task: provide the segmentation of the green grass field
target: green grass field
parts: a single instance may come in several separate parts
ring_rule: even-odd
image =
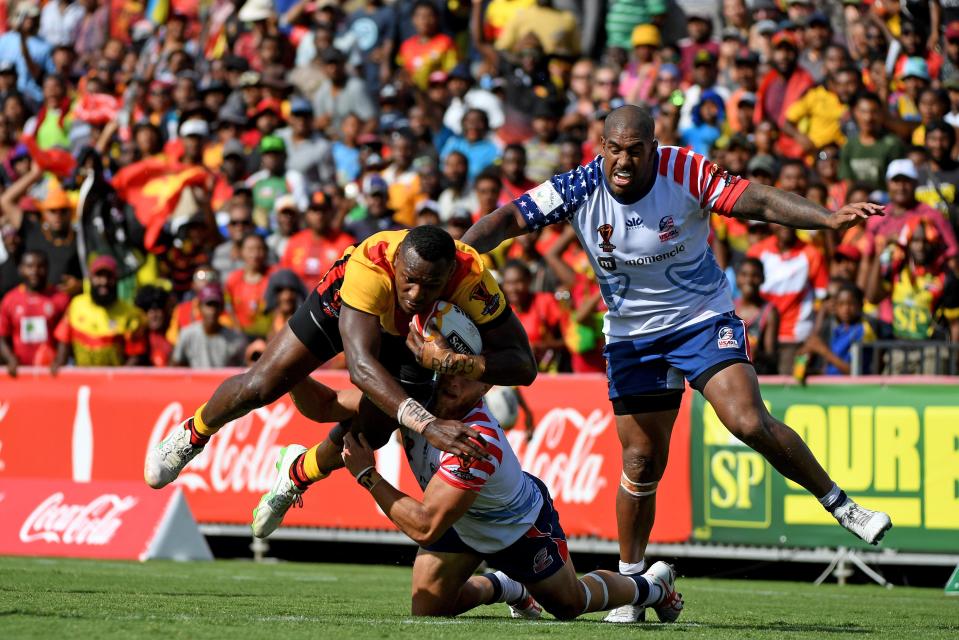
[[[679,623],[668,626],[652,623],[625,626],[600,623],[600,613],[572,622],[510,620],[505,605],[481,608],[459,619],[422,619],[408,616],[409,568],[297,563],[262,564],[240,561],[204,563],[149,562],[139,563],[0,558],[0,639],[135,638],[240,638],[339,640],[359,638],[511,638],[601,638],[605,640],[649,634],[649,638],[832,638],[847,637],[924,638],[959,638],[959,600],[930,589],[821,585],[740,580],[685,579],[678,582],[688,605]]]

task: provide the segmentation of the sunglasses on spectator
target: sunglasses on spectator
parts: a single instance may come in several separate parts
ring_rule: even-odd
[[[240,219],[232,220],[229,221],[229,225],[234,226],[252,226],[252,220],[246,219]]]

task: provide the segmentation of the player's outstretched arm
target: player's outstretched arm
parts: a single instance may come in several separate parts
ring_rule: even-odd
[[[342,304],[339,325],[351,382],[362,391],[388,416],[396,416],[397,422],[422,434],[428,441],[439,449],[455,455],[482,458],[486,458],[488,454],[477,443],[480,434],[459,421],[438,419],[412,399],[379,361],[380,343],[380,322],[377,316],[357,310]]]
[[[775,223],[791,227],[807,229],[830,229],[842,231],[857,224],[874,215],[884,215],[881,205],[866,202],[852,203],[832,212],[803,197],[772,187],[755,183],[750,183],[733,206],[732,213],[737,217]]]
[[[528,229],[519,208],[513,203],[509,203],[484,216],[467,230],[461,241],[473,247],[481,254],[486,253],[492,250],[505,240],[527,233]]]
[[[380,508],[398,528],[420,546],[427,546],[437,541],[472,505],[479,493],[469,490],[459,489],[434,476],[426,488],[421,502],[397,489],[382,477],[375,469],[373,451],[362,434],[357,439],[348,433],[344,438],[343,462],[360,484],[369,491]]]

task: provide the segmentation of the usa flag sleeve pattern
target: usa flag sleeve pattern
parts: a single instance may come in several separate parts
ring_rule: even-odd
[[[529,232],[564,220],[568,220],[579,207],[583,205],[600,184],[603,179],[599,155],[588,164],[566,173],[556,175],[513,201],[523,215]]]
[[[504,444],[500,436],[502,432],[495,427],[491,419],[482,411],[473,411],[463,422],[479,432],[485,450],[491,458],[485,460],[471,459],[464,461],[460,457],[447,453],[443,453],[440,458],[440,465],[437,474],[440,478],[452,486],[459,489],[479,492],[498,468],[502,460]]]
[[[703,156],[687,149],[672,147],[662,147],[660,151],[659,168],[659,175],[673,180],[684,188],[699,204],[700,208],[727,216],[731,216],[733,207],[749,184],[748,180],[731,174],[719,165],[712,162]]]

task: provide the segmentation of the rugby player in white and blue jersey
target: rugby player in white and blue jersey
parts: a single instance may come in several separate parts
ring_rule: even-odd
[[[763,455],[780,473],[812,493],[844,528],[875,545],[892,525],[888,515],[858,506],[834,483],[799,436],[765,409],[748,352],[744,324],[735,314],[730,288],[708,245],[710,212],[801,228],[843,230],[881,212],[879,205],[856,203],[831,212],[803,198],[731,175],[699,154],[676,147],[658,147],[652,117],[645,108],[628,105],[615,110],[606,118],[601,155],[584,167],[556,176],[478,221],[462,239],[484,254],[508,238],[568,220],[587,252],[609,309],[605,321],[608,387],[623,451],[623,472],[616,502],[622,574],[633,574],[645,570],[644,556],[655,514],[655,494],[666,465],[671,430],[678,413],[685,379],[710,402],[722,422],[736,437]],[[627,606],[609,614],[607,621],[624,622],[642,619],[642,608]]]
[[[484,604],[509,603],[513,617],[538,618],[542,607],[559,619],[570,619],[588,613],[625,605],[651,606],[663,622],[675,622],[683,608],[682,596],[675,589],[675,571],[664,562],[658,562],[642,575],[625,576],[601,569],[577,578],[557,511],[543,482],[523,470],[500,425],[492,417],[482,398],[492,385],[460,376],[442,375],[438,382],[432,408],[438,416],[455,416],[477,432],[488,459],[463,459],[435,448],[420,434],[403,429],[404,445],[409,465],[424,494],[420,500],[395,488],[375,470],[373,450],[364,436],[344,436],[343,462],[395,525],[421,546],[413,566],[411,614],[418,616],[454,616]],[[294,391],[299,405],[324,392],[318,382],[308,379]],[[473,573],[484,559],[500,570],[474,577]]]

